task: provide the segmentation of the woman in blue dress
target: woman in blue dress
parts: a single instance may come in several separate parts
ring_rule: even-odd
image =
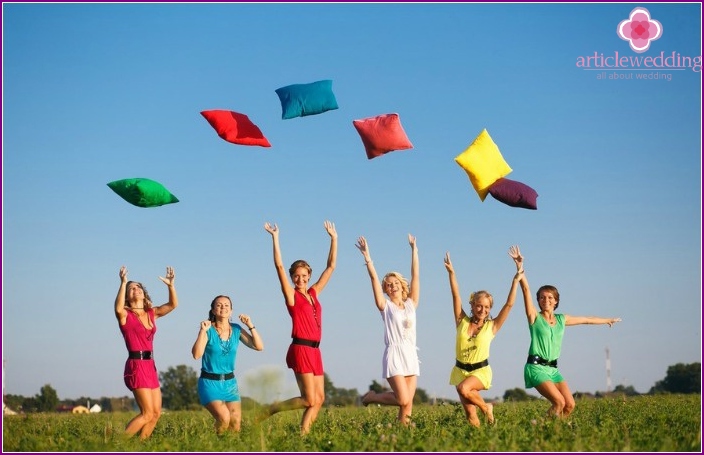
[[[248,328],[249,334],[238,324],[229,321],[233,311],[231,299],[227,296],[219,295],[212,301],[208,320],[200,322],[200,330],[192,349],[194,359],[202,358],[202,367],[198,385],[199,401],[215,417],[215,430],[219,435],[228,430],[235,432],[240,431],[241,421],[241,400],[237,380],[234,374],[237,350],[240,342],[252,349],[259,351],[263,350],[263,342],[249,316],[241,313],[238,318]]]

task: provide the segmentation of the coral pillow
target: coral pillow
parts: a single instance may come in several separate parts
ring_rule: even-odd
[[[323,80],[306,84],[296,84],[283,87],[275,90],[280,100],[282,107],[282,119],[289,119],[293,118],[319,114],[331,110],[338,109],[338,105],[332,89],[332,80]]]
[[[146,178],[130,178],[111,182],[107,184],[111,189],[129,203],[139,207],[152,207],[179,202],[179,200],[172,194],[160,183]]]
[[[249,119],[247,115],[232,111],[222,110],[207,110],[200,113],[210,124],[215,130],[220,137],[226,141],[236,144],[254,146],[271,147],[270,143],[264,136],[259,128]]]
[[[401,125],[399,117],[397,113],[392,113],[353,121],[354,126],[358,132],[366,149],[367,158],[370,159],[380,156],[391,151],[410,149],[413,147]]]
[[[500,178],[504,177],[513,171],[504,160],[497,146],[489,135],[485,128],[475,139],[467,149],[455,158],[455,162],[466,171],[473,186],[482,201],[486,198],[490,186]]]
[[[537,209],[537,200],[538,194],[534,189],[523,183],[505,178],[501,178],[489,187],[489,193],[497,200],[510,206],[535,210]]]

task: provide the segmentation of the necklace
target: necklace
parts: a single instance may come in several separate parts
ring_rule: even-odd
[[[221,351],[222,355],[227,355],[230,351],[232,345],[231,344],[231,340],[232,330],[228,323],[228,330],[229,328],[227,339],[223,340],[220,335],[220,331],[218,327],[216,325],[215,327],[216,331],[218,334],[218,339],[220,343]]]

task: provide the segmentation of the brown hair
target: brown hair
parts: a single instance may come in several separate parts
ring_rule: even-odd
[[[220,298],[227,298],[230,303],[230,309],[233,309],[233,306],[232,301],[230,297],[226,295],[217,295],[212,301],[210,307],[208,318],[211,322],[216,322],[216,317],[213,311],[214,308],[216,304],[216,300]]]
[[[560,298],[559,293],[556,287],[551,285],[544,285],[540,287],[536,293],[536,297],[539,301],[541,292],[548,292],[552,294],[555,299],[556,303],[554,309],[558,309],[559,303]]]
[[[152,302],[147,290],[142,283],[134,281],[128,281],[126,285],[126,289],[129,289],[130,284],[136,284],[140,288],[141,288],[144,294],[144,311],[151,309],[152,305]],[[125,293],[125,307],[131,309],[132,309],[131,305],[128,299],[128,295],[129,294]]]
[[[312,275],[312,269],[308,263],[304,260],[297,260],[290,266],[289,270],[289,274],[292,278],[297,269],[302,267],[308,270],[309,275]]]

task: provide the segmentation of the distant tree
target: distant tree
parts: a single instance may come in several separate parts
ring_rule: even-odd
[[[628,396],[634,396],[641,395],[637,392],[633,386],[630,386],[618,385],[614,388],[613,393],[619,393],[624,394]]]
[[[355,404],[359,395],[359,393],[356,388],[352,389],[337,388],[334,386],[327,373],[324,373],[324,379],[325,401],[324,406],[346,406]]]
[[[18,411],[22,409],[22,405],[26,397],[19,395],[15,395],[9,394],[4,396],[4,402],[6,406],[15,411]]]
[[[666,377],[662,380],[657,382],[648,393],[664,393],[662,392],[687,394],[701,392],[701,362],[696,362],[689,364],[679,363],[668,367]]]
[[[136,408],[136,403],[133,397],[125,396],[123,397],[109,398],[109,409],[113,412],[120,412],[131,411]],[[102,409],[106,409],[105,407]]]
[[[197,383],[198,379],[196,371],[192,368],[186,365],[179,365],[175,367],[171,367],[165,372],[160,372],[160,379],[163,404],[164,408],[171,410],[180,410],[197,409],[200,407],[197,389]]]
[[[369,390],[379,393],[385,392],[390,390],[390,388],[379,383],[375,380],[373,380],[369,387]]]
[[[531,396],[523,389],[521,388],[510,389],[506,390],[503,396],[503,401],[528,401],[536,398]]]
[[[38,411],[43,412],[51,412],[55,411],[59,403],[58,395],[56,390],[52,388],[48,383],[40,389],[40,393],[35,396],[37,408]]]
[[[416,404],[426,404],[430,403],[431,400],[428,394],[424,389],[420,388],[416,388],[416,392],[413,399],[413,403]]]

